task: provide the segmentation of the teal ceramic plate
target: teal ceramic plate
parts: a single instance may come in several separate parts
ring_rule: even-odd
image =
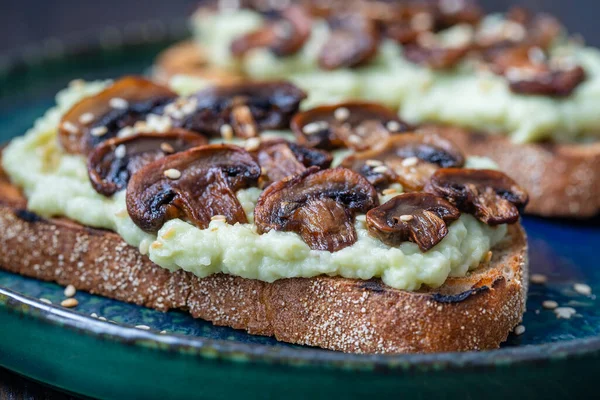
[[[292,345],[195,320],[180,312],[163,313],[83,293],[76,294],[80,304],[74,311],[39,302],[42,297],[57,304],[64,298],[61,287],[0,271],[0,365],[32,378],[68,391],[99,398],[220,398],[229,395],[241,395],[251,398],[278,397],[296,398],[317,397],[408,396],[422,398],[485,398],[575,396],[595,389],[594,379],[600,371],[600,309],[595,295],[581,295],[572,288],[575,283],[587,283],[594,293],[600,293],[600,270],[597,266],[597,249],[600,244],[600,219],[582,223],[525,218],[524,222],[530,237],[532,271],[549,276],[548,284],[531,286],[524,323],[526,330],[521,336],[511,336],[506,344],[497,351],[424,355],[377,356],[351,355]],[[4,141],[25,131],[53,102],[53,95],[73,78],[105,78],[146,71],[154,55],[167,43],[155,41],[96,47],[95,51],[50,54],[9,65],[0,74],[0,139]],[[560,305],[574,308],[577,312],[571,319],[558,319],[554,312],[541,307],[544,300],[556,300]],[[151,331],[136,329],[135,325],[148,325]],[[91,318],[92,312],[108,321]]]

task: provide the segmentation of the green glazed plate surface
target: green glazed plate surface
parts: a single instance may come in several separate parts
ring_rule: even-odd
[[[68,391],[99,398],[220,398],[237,395],[253,398],[275,397],[300,398],[313,397],[416,396],[420,398],[487,398],[576,396],[595,389],[594,379],[600,371],[600,309],[595,296],[584,296],[573,291],[573,283],[584,282],[590,285],[594,293],[600,293],[600,271],[597,267],[596,249],[600,243],[600,219],[585,222],[551,221],[526,217],[524,223],[530,238],[532,271],[549,276],[548,285],[531,285],[524,323],[527,329],[523,336],[512,335],[500,351],[390,356],[351,355],[292,345],[195,320],[181,312],[163,313],[83,293],[77,293],[78,308],[70,310],[40,302],[41,297],[58,304],[64,298],[61,287],[0,271],[0,365],[32,378]],[[95,50],[45,55],[0,69],[0,138],[3,142],[22,133],[53,104],[53,95],[73,78],[97,79],[147,71],[155,54],[167,45],[166,40],[99,47]],[[572,319],[558,319],[553,312],[542,308],[541,303],[548,298],[576,309],[577,313]],[[152,330],[135,329],[135,325],[148,325]],[[90,317],[93,312],[107,321]]]

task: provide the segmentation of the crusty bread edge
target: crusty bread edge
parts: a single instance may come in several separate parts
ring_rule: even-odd
[[[18,189],[8,183],[5,177],[0,180],[0,269],[63,285],[71,284],[80,290],[160,310],[179,309],[189,310],[192,316],[259,335],[274,336],[280,341],[315,346],[352,353],[394,353],[480,350],[497,348],[520,321],[524,312],[527,288],[527,245],[524,231],[519,224],[510,226],[508,238],[493,250],[492,260],[465,278],[451,278],[437,291],[408,292],[389,288],[377,280],[364,281],[324,276],[309,278],[284,279],[269,283],[221,274],[214,275],[201,279],[185,271],[170,272],[157,266],[114,233],[82,226],[66,219],[44,219],[26,210],[26,203]]]
[[[551,217],[584,218],[594,216],[600,212],[600,142],[587,144],[563,144],[541,143],[515,144],[506,136],[474,133],[458,128],[434,127],[445,132],[445,136],[454,141],[466,154],[489,157],[497,163],[502,171],[506,173],[528,190],[531,200],[525,211],[530,214]],[[225,84],[244,80],[238,72],[221,69],[216,70],[212,67],[198,44],[192,41],[186,41],[174,45],[160,54],[155,63],[155,76],[164,81],[177,74],[185,74],[202,77],[219,84]]]

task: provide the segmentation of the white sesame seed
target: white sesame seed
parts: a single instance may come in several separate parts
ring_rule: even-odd
[[[105,321],[106,323],[107,319],[108,318],[101,316],[99,316],[98,319],[102,321]]]
[[[348,137],[348,141],[353,144],[359,144],[362,142],[362,138],[359,135],[353,134]]]
[[[215,215],[211,217],[212,222],[213,221],[226,221],[226,216],[222,215]]]
[[[126,155],[126,146],[122,144],[118,146],[117,147],[115,150],[115,156],[117,159],[121,159],[125,157]]]
[[[165,330],[163,330],[158,333],[162,334],[166,334],[168,332]]]
[[[96,313],[92,313],[89,315],[93,318],[98,318],[98,315]]]
[[[348,119],[350,115],[350,111],[348,108],[344,107],[338,107],[334,112],[334,117],[339,121],[344,121]]]
[[[151,328],[149,326],[145,325],[136,325],[135,328],[143,330],[150,330]]]
[[[592,291],[591,287],[589,285],[582,283],[576,283],[573,285],[573,289],[578,293],[582,295],[588,296],[591,295]]]
[[[547,278],[545,275],[541,274],[532,274],[530,278],[531,283],[536,284],[544,284],[547,282]]]
[[[48,304],[52,304],[52,303],[49,299],[43,298],[38,299],[43,303]]]
[[[180,178],[182,174],[181,173],[179,170],[175,169],[168,169],[164,171],[164,176],[172,180],[176,180]]]
[[[317,133],[323,130],[328,128],[329,124],[327,122],[323,121],[319,121],[315,122],[312,122],[304,126],[303,126],[302,130],[304,134],[308,135],[312,135]]]
[[[109,102],[110,107],[117,109],[126,109],[129,107],[129,103],[124,99],[115,97],[115,98],[110,99]]]
[[[357,221],[361,222],[365,222],[366,220],[366,215],[357,215],[356,218]]]
[[[552,300],[546,300],[542,302],[542,307],[546,309],[555,309],[558,307],[558,303],[556,301]]]
[[[522,335],[526,330],[525,326],[522,325],[518,325],[514,330],[515,335]]]
[[[405,167],[409,167],[414,166],[418,163],[419,159],[416,157],[409,157],[405,159],[404,159],[401,164]]]
[[[529,48],[528,53],[528,57],[531,62],[535,64],[543,64],[546,60],[546,56],[543,50],[539,47],[536,46],[534,47]]]
[[[68,308],[72,308],[76,307],[79,303],[78,303],[77,299],[73,298],[69,298],[64,300],[59,304],[63,307]]]
[[[65,121],[62,125],[63,129],[72,134],[77,134],[79,131],[78,127],[69,121]]]
[[[69,82],[69,86],[72,87],[76,88],[80,88],[85,85],[85,81],[82,79],[74,79]]]
[[[101,126],[99,127],[95,127],[90,130],[90,134],[93,136],[98,137],[105,135],[108,131],[108,130],[105,126]]]
[[[559,307],[555,309],[554,308],[554,312],[559,319],[570,319],[575,313],[576,315],[576,311],[574,308],[570,307]]]
[[[149,251],[150,246],[150,242],[148,240],[144,239],[145,240],[142,240],[138,248],[141,255],[147,255]]]
[[[245,143],[245,149],[248,151],[254,151],[258,149],[261,143],[261,142],[260,138],[254,137],[247,139]]]
[[[373,172],[378,173],[384,173],[388,172],[388,167],[384,165],[380,165],[382,166],[378,166],[374,168],[373,167]]]
[[[144,123],[136,123],[134,127],[128,126],[125,127],[119,130],[118,134],[117,132],[117,137],[122,138],[124,138],[129,137],[134,135],[138,132],[147,130],[143,128],[147,125]]]
[[[412,220],[413,218],[413,216],[411,215],[401,215],[400,218],[401,221],[407,222]]]
[[[424,12],[419,12],[412,17],[410,21],[411,28],[418,31],[423,31],[428,30],[432,27],[433,23],[433,17],[430,13]]]
[[[365,164],[370,167],[375,167],[383,165],[383,162],[379,160],[377,160],[369,159],[365,161]]]
[[[401,128],[401,126],[399,122],[391,120],[392,121],[388,121],[386,125],[387,130],[391,131],[392,132],[398,132]]]
[[[94,114],[93,114],[89,112],[82,114],[79,118],[79,122],[82,124],[87,124],[91,123],[94,119],[95,118]]]
[[[229,141],[233,139],[234,131],[233,133],[233,129],[230,124],[225,124],[220,127],[220,133],[222,137],[224,140]]]
[[[163,152],[166,153],[174,153],[175,151],[175,150],[171,144],[165,142],[163,143],[161,143],[160,147]]]
[[[76,292],[76,288],[72,285],[68,285],[64,290],[64,296],[68,298],[75,296]]]

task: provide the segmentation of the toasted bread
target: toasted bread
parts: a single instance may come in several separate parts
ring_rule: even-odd
[[[525,211],[530,214],[553,217],[587,218],[600,213],[600,142],[588,144],[567,144],[543,143],[515,144],[506,136],[470,132],[466,129],[447,127],[435,127],[444,131],[446,136],[455,142],[466,154],[489,157],[499,165],[501,170],[514,179],[529,192],[530,202]],[[184,74],[206,78],[217,84],[226,84],[244,79],[237,72],[220,69],[216,74],[198,44],[188,41],[175,45],[161,54],[155,63],[155,73],[158,78],[164,81],[177,74]]]
[[[508,237],[494,249],[491,260],[463,278],[449,278],[440,289],[411,292],[393,289],[376,280],[365,281],[325,276],[306,278],[284,279],[269,283],[221,274],[200,278],[185,271],[170,272],[154,264],[135,248],[129,246],[115,233],[86,227],[65,219],[44,219],[26,210],[26,200],[1,172],[0,175],[0,267],[11,272],[64,285],[71,284],[80,290],[164,311],[175,309],[188,310],[192,316],[259,335],[273,336],[282,341],[356,353],[440,352],[490,349],[497,348],[521,320],[525,307],[528,262],[526,237],[520,224],[510,225]]]

